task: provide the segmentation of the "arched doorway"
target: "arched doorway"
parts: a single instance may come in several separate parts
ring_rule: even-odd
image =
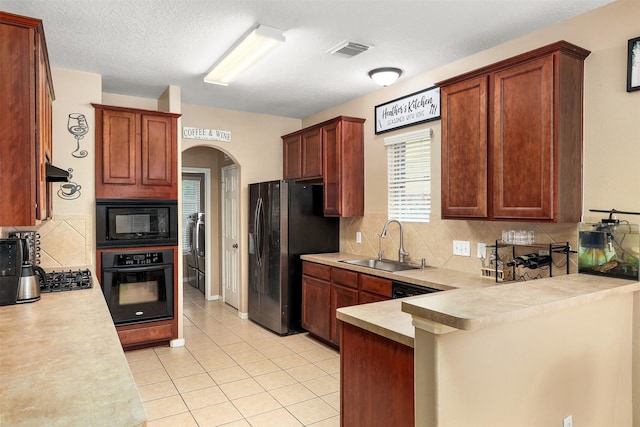
[[[212,300],[223,299],[224,292],[223,285],[223,274],[226,264],[224,238],[226,222],[221,221],[225,215],[223,199],[224,195],[222,177],[222,171],[237,164],[222,151],[210,146],[195,146],[182,151],[182,199],[183,213],[182,217],[183,237],[183,281],[185,289],[189,286],[200,290],[203,299]],[[190,236],[189,220],[195,222],[203,219],[202,235],[205,237],[198,242]],[[193,247],[197,242],[200,246],[200,252]],[[233,211],[234,215],[239,216],[237,206]],[[235,221],[236,225],[240,219],[236,217]],[[233,307],[237,308],[237,302]]]

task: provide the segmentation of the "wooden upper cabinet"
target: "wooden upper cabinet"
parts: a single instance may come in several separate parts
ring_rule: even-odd
[[[549,55],[497,72],[493,76],[494,85],[493,124],[494,193],[493,214],[494,218],[505,218],[554,219],[554,195],[558,189],[553,187],[557,181],[554,175],[553,136],[553,71],[554,55]],[[577,146],[581,146],[580,141],[570,141]],[[580,164],[574,165],[579,170]]]
[[[442,210],[443,216],[486,218],[488,214],[488,191],[487,170],[488,142],[487,138],[488,102],[488,77],[482,76],[441,88],[441,114],[447,125],[442,127]]]
[[[344,217],[364,216],[364,119],[341,116],[314,126],[283,136],[283,161],[284,179],[324,184],[324,215]],[[296,171],[300,164],[300,173]]]
[[[142,166],[142,185],[153,186],[173,186],[177,168],[177,152],[172,141],[176,137],[172,136],[176,131],[176,126],[173,126],[173,117],[161,116],[153,114],[142,114],[141,119],[142,131],[141,142],[142,156],[141,160]]]
[[[300,133],[283,138],[283,179],[288,180],[297,180],[302,178],[302,141]]]
[[[43,27],[41,20],[0,12],[0,95],[0,130],[0,191],[4,200],[0,205],[0,226],[35,226],[38,220],[45,220],[51,216],[51,184],[46,181],[46,161],[52,161],[52,130],[51,111],[54,94]]]
[[[179,114],[93,104],[96,114],[96,198],[144,198],[177,199],[177,119]]]
[[[138,173],[136,169],[137,161],[137,152],[136,123],[137,116],[134,112],[107,109],[102,112],[103,137],[101,146],[102,162],[101,166],[102,184],[111,184],[132,185],[136,185],[136,177]]]
[[[567,42],[561,41],[439,83],[442,96],[442,217],[446,219],[467,219],[514,220],[554,222],[579,222],[582,214],[582,146],[583,62],[590,52]]]
[[[320,128],[313,128],[301,134],[302,148],[302,179],[315,179],[322,178],[323,172],[322,156],[323,150],[323,141]]]

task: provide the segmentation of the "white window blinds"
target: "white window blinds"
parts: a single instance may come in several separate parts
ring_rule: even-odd
[[[430,128],[423,130],[385,138],[385,145],[387,150],[388,166],[388,218],[411,222],[429,222],[431,209],[431,155],[430,145],[432,132]]]
[[[183,174],[182,185],[182,241],[183,255],[187,255],[189,248],[189,241],[190,237],[188,233],[188,215],[202,211],[201,208],[202,177],[198,175],[187,174]]]

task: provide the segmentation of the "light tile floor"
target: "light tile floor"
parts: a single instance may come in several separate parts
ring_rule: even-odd
[[[281,337],[247,320],[239,319],[236,310],[218,301],[205,301],[201,293],[189,286],[184,287],[184,332],[186,343],[183,348],[155,347],[125,353],[147,413],[149,427],[174,426],[228,426],[277,427],[300,426],[328,427],[339,426],[339,355],[337,351],[304,334]]]

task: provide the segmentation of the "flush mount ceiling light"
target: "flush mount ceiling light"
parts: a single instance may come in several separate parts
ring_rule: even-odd
[[[377,84],[384,87],[389,86],[395,82],[402,74],[402,70],[398,68],[390,67],[384,67],[372,70],[368,73],[369,77]]]
[[[233,79],[256,63],[265,56],[285,41],[282,31],[268,26],[260,25],[240,40],[220,59],[214,67],[204,78],[204,82],[212,84],[227,86]]]

